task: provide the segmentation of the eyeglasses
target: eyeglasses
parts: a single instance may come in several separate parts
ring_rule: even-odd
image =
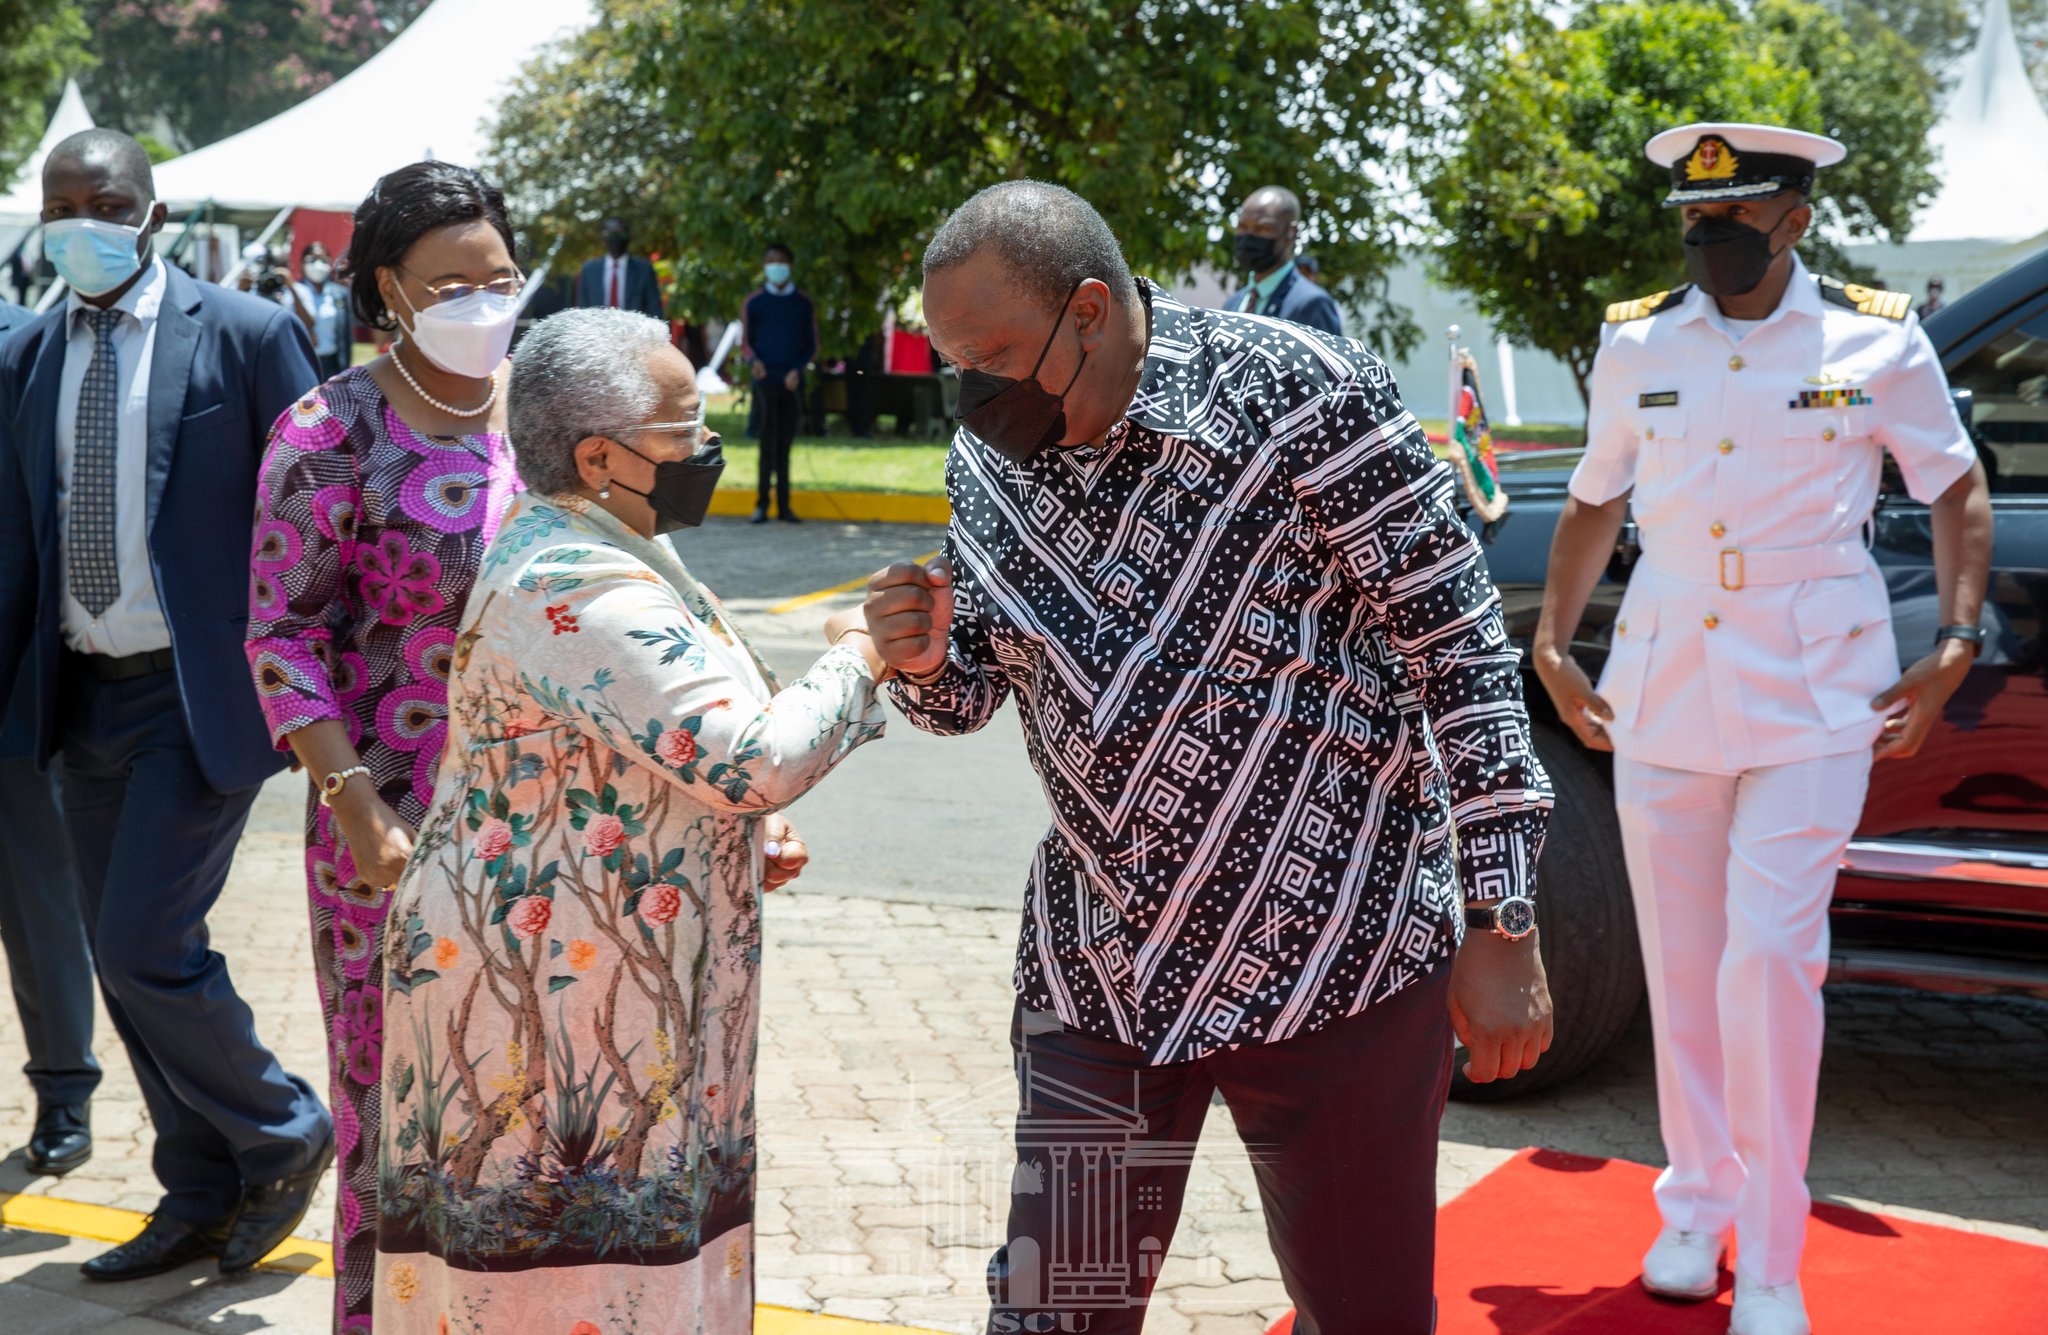
[[[517,297],[523,289],[525,278],[517,273],[482,284],[452,283],[437,287],[403,265],[398,265],[400,269],[425,286],[437,304],[458,300],[480,291],[506,297]]]
[[[694,457],[719,447],[720,437],[706,429],[703,418],[685,421],[648,423],[609,428],[592,434],[607,435],[647,432],[658,432],[675,436],[688,456]]]

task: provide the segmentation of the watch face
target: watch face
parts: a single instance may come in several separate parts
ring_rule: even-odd
[[[1497,923],[1500,931],[1511,938],[1526,936],[1536,925],[1533,903],[1526,899],[1514,896],[1500,904],[1497,911]]]

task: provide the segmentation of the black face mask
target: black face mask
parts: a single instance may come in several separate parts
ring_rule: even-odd
[[[1239,268],[1255,273],[1264,273],[1275,267],[1278,261],[1279,241],[1275,238],[1237,232],[1234,238],[1234,256]]]
[[[1721,217],[1704,217],[1683,236],[1686,267],[1694,284],[1711,296],[1739,296],[1754,290],[1763,280],[1777,253],[1771,249],[1770,233]]]
[[[1080,286],[1078,282],[1062,304],[1061,312],[1028,378],[1018,380],[973,369],[961,370],[957,420],[980,439],[1017,464],[1025,464],[1043,449],[1057,444],[1067,432],[1063,404],[1086,363],[1088,354],[1084,352],[1072,378],[1057,397],[1039,385],[1035,377],[1062,326],[1067,305]]]
[[[615,233],[607,233],[604,238],[605,249],[612,257],[621,257],[626,253],[628,246],[628,239],[626,235]]]
[[[656,515],[654,534],[659,536],[684,528],[701,526],[725,463],[719,445],[715,443],[689,461],[647,461],[655,463],[655,479],[650,491],[642,492],[614,479],[611,483],[646,500]],[[648,457],[621,440],[622,446],[644,460]]]

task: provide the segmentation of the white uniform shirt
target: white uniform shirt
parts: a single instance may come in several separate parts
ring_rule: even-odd
[[[121,584],[117,599],[96,620],[71,593],[67,571],[63,582],[60,627],[66,645],[75,651],[122,657],[171,647],[171,638],[156,590],[147,538],[146,491],[148,393],[157,316],[168,285],[163,262],[154,256],[141,277],[112,308],[124,313],[111,334],[116,354],[117,441],[115,542]],[[77,446],[76,423],[80,390],[96,348],[86,303],[74,292],[66,299],[67,340],[60,381],[55,426],[59,552],[68,552],[68,518],[72,475]]]
[[[1644,552],[1629,581],[1599,690],[1616,714],[1609,731],[1617,752],[1650,764],[1722,774],[1869,748],[1883,723],[1868,701],[1898,678],[1900,667],[1886,588],[1862,537],[1878,496],[1883,452],[1891,452],[1914,499],[1929,502],[1969,471],[1976,454],[1953,409],[1939,359],[1912,314],[1896,320],[1830,302],[1795,256],[1790,284],[1776,312],[1738,336],[1710,296],[1696,289],[1661,313],[1606,325],[1591,382],[1587,449],[1570,483],[1573,496],[1596,505],[1629,493]]]

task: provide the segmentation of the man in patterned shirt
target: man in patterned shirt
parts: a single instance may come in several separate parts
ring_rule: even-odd
[[[1190,1150],[1218,1090],[1249,1145],[1299,1332],[1431,1330],[1435,1145],[1456,1028],[1470,1049],[1469,1075],[1485,1081],[1531,1067],[1550,1040],[1549,999],[1528,913],[1551,792],[1531,747],[1512,648],[1478,550],[1453,508],[1454,482],[1398,400],[1387,368],[1356,343],[1262,316],[1192,309],[1131,275],[1104,220],[1071,192],[1027,180],[991,187],[957,210],[925,252],[924,304],[936,350],[961,371],[962,426],[949,457],[950,552],[930,568],[898,563],[872,580],[866,611],[906,717],[938,734],[977,730],[1013,691],[1055,821],[1035,858],[1020,945],[1014,1034],[1022,1096],[1008,1243],[991,1264],[992,1330],[1038,1330],[1085,1309],[1090,1332],[1135,1331],[1178,1217]],[[1492,929],[1459,934],[1466,904]]]

